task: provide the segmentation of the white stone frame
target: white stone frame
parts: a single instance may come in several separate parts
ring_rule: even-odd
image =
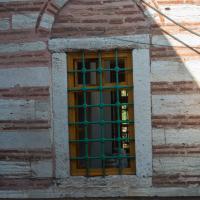
[[[150,42],[149,35],[145,34],[141,35],[127,36],[97,38],[75,39],[63,39],[59,38],[49,40],[49,49],[52,53],[52,114],[52,121],[53,137],[55,152],[56,178],[65,178],[70,177],[69,160],[69,147],[67,139],[68,138],[67,113],[67,52],[72,51],[76,51],[81,49],[90,50],[96,50],[113,49],[117,48],[122,49],[132,49],[133,65],[134,95],[135,130],[136,156],[136,176],[128,176],[126,180],[139,180],[145,178],[149,179],[147,185],[151,186],[152,168],[152,151],[151,118],[151,101],[150,78],[150,67],[149,42]]]

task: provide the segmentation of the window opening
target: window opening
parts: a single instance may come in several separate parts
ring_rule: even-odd
[[[69,119],[69,131],[70,153],[71,175],[97,176],[101,176],[119,174],[135,174],[134,120],[133,111],[133,94],[132,65],[131,52],[127,51],[120,51],[116,50],[112,52],[88,52],[68,53],[68,77]]]

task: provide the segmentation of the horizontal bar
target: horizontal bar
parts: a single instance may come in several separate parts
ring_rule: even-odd
[[[134,124],[134,121],[130,120],[122,120],[108,121],[100,120],[102,121],[96,121],[92,122],[94,121],[89,121],[75,122],[69,122],[69,125],[84,125],[97,124],[101,125],[102,124],[122,124],[123,126],[123,122],[125,124]]]
[[[99,160],[114,159],[121,159],[126,158],[135,159],[135,156],[121,155],[118,155],[114,156],[100,156],[86,157],[71,157],[70,160],[95,160],[93,159]]]
[[[118,85],[114,86],[105,86],[91,87],[86,87],[76,88],[72,88],[68,89],[69,92],[82,91],[89,91],[94,90],[92,91],[97,90],[104,90],[108,89],[112,90],[117,89],[126,89],[133,88],[133,86],[125,86],[121,85]]]
[[[86,139],[74,140],[69,140],[69,142],[74,143],[83,142],[87,142],[85,143],[90,142],[100,142],[115,141],[119,142],[122,141],[135,141],[135,139],[133,138],[108,138],[110,139],[104,138],[92,139],[88,139],[84,138]]]
[[[117,67],[119,68],[104,69],[86,69],[88,68],[81,70],[68,70],[68,73],[82,73],[93,72],[97,72],[101,73],[102,72],[113,71],[117,72],[122,71],[132,71],[132,68],[123,68]]]
[[[117,104],[84,104],[86,105],[82,104],[82,105],[69,106],[69,108],[87,108],[100,107],[101,108],[106,107],[110,107],[125,106],[132,106],[135,104],[131,103],[121,103]]]

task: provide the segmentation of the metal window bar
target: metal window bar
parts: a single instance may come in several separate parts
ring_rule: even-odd
[[[85,108],[99,107],[103,108],[104,107],[115,107],[119,105],[115,104],[106,104],[102,103],[100,104],[90,104],[92,105],[87,104],[87,106],[81,105],[77,105],[69,106],[69,108],[82,108],[87,107]],[[128,106],[133,105],[133,103],[120,103],[121,106]]]
[[[102,64],[101,53],[99,50],[98,55],[98,68],[100,84],[100,91],[99,89],[100,95],[100,107],[99,105],[100,111],[100,120],[103,120],[104,118],[104,112],[102,104],[103,104],[103,90],[102,92],[103,84],[103,77]],[[101,143],[101,152],[102,168],[102,175],[105,176],[105,158],[104,145],[105,141],[103,140],[104,138],[104,124],[102,123],[101,122],[100,127],[101,131],[100,129],[101,140],[102,138]]]
[[[120,102],[120,93],[122,89],[128,90],[132,88],[132,85],[121,85],[119,78],[119,74],[121,71],[128,72],[133,69],[127,68],[126,67],[122,68],[119,65],[118,49],[116,49],[114,54],[115,66],[114,68],[104,69],[102,62],[102,55],[100,50],[98,53],[98,66],[96,70],[92,69],[88,69],[86,66],[85,52],[83,50],[81,59],[82,65],[81,70],[74,69],[72,70],[68,70],[68,73],[73,73],[73,77],[77,73],[81,73],[83,77],[82,85],[80,87],[68,88],[68,92],[76,93],[77,91],[83,93],[83,105],[70,105],[68,109],[82,108],[84,113],[83,121],[77,121],[77,120],[73,122],[69,121],[69,126],[84,126],[84,139],[72,139],[68,142],[77,144],[81,143],[85,145],[85,156],[71,156],[70,159],[72,161],[77,161],[82,160],[86,162],[85,169],[85,176],[92,176],[92,170],[90,167],[90,160],[101,160],[102,164],[101,171],[102,176],[108,175],[106,173],[106,166],[105,162],[110,159],[118,160],[118,173],[119,175],[123,174],[123,168],[121,164],[122,159],[135,159],[135,155],[131,155],[131,153],[124,155],[122,153],[122,142],[125,141],[130,143],[134,141],[134,137],[128,137],[122,138],[121,133],[121,129],[122,125],[131,125],[135,122],[131,119],[121,120],[120,110],[121,106],[133,106],[132,102],[123,103],[125,102]],[[88,86],[86,80],[86,72],[94,72],[98,73],[99,79],[99,86]],[[100,111],[100,120],[94,121],[88,121],[87,116],[87,108],[91,108],[96,106]],[[88,133],[88,125],[95,124],[100,125],[100,138],[90,139]],[[117,138],[105,138],[104,126],[108,124],[117,126]],[[104,82],[103,73],[115,71],[115,86],[104,86]],[[118,143],[117,153],[110,156],[105,154],[105,142],[112,142],[114,141]],[[103,91],[107,90],[116,91],[116,102],[112,103],[106,104],[103,99]],[[99,98],[99,104],[93,104],[89,105],[87,102],[87,91],[98,91],[100,95]],[[111,107],[116,108],[116,114],[117,120],[104,120],[104,107]],[[91,156],[89,153],[89,142],[100,142],[100,156]]]
[[[85,58],[85,54],[83,50],[82,55],[82,65],[83,81],[83,98],[84,102],[83,106],[84,104],[83,110],[84,108],[84,121],[87,123],[84,123],[84,129],[85,139],[88,140],[88,128],[87,117],[86,104],[87,106],[86,97],[86,90],[84,90],[86,87],[86,73]],[[86,176],[89,176],[89,159],[88,146],[88,142],[86,142],[85,151],[86,158],[85,156],[86,164]]]
[[[119,72],[118,57],[118,52],[116,48],[115,53],[115,63],[116,79],[116,84],[117,100],[116,105],[117,103],[117,121],[121,121],[120,118],[120,110],[119,106],[120,106],[119,87],[118,88],[119,84]],[[120,138],[121,140],[121,135],[120,124],[122,123],[117,123],[117,128],[118,144],[118,152],[117,156],[118,154],[119,168],[119,173],[120,175],[122,171],[121,170],[121,158],[120,160],[121,152],[120,154],[121,150],[121,143]]]
[[[114,71],[115,73],[116,69],[106,69],[100,68],[102,69],[96,69],[98,70],[92,69],[86,69],[85,72],[100,72],[98,71],[104,72],[109,71],[107,72]],[[132,68],[120,68],[119,66],[119,71],[132,71]],[[75,73],[82,72],[82,70],[68,70],[68,73]]]

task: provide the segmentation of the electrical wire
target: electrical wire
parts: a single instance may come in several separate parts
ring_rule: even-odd
[[[200,54],[200,51],[195,50],[198,49],[200,49],[200,47],[192,47],[179,39],[163,30],[161,30],[171,37],[177,41],[182,43],[185,47],[183,45],[183,47],[171,45],[156,44],[150,43],[140,42],[126,39],[111,37],[111,38],[115,40],[127,42],[131,42],[137,45],[146,45],[154,47],[167,47],[172,48],[172,47],[188,48],[194,51],[199,54]],[[196,36],[200,37],[200,34],[193,31],[180,24],[169,17],[160,11],[143,0],[131,0],[136,3],[139,1],[143,2],[146,5],[170,21],[176,25]],[[7,11],[13,12],[14,10],[9,8],[9,7],[0,4],[0,7],[4,7]],[[27,17],[32,18],[30,15],[27,15],[27,12],[18,11],[18,13],[19,13]],[[155,73],[154,76],[156,76]]]
[[[151,47],[164,47],[171,48],[169,47],[174,48],[184,48],[189,49],[193,51],[198,54],[200,54],[200,51],[199,51],[195,49],[200,49],[200,47],[193,47],[187,44],[174,36],[170,35],[170,37],[171,37],[177,41],[183,44],[185,46],[179,46],[169,45],[155,44],[151,43],[139,42],[131,40],[121,38],[111,37],[111,39],[117,40],[119,41],[130,42],[137,45],[147,45]]]
[[[194,31],[187,28],[174,20],[166,15],[162,12],[157,9],[153,6],[148,3],[144,0],[138,0],[140,1],[155,11],[170,21],[178,26],[194,35],[198,36],[199,37],[200,37],[200,33],[198,33]],[[131,0],[137,3],[139,1],[137,0]]]
[[[200,51],[199,51],[195,49],[200,49],[200,47],[193,47],[189,45],[183,41],[182,41],[176,37],[170,34],[163,30],[161,30],[171,37],[177,41],[183,44],[184,45],[183,47],[179,46],[170,45],[158,44],[149,43],[141,42],[125,39],[112,37],[112,39],[120,41],[129,42],[131,42],[135,44],[146,45],[152,46],[155,47],[167,47],[188,48],[197,53],[200,54]],[[172,19],[160,11],[143,0],[131,0],[136,3],[138,3],[138,1],[140,1],[142,2],[149,7],[169,20],[178,26],[191,33],[199,37],[200,37],[200,34],[193,31],[185,27]],[[28,15],[26,14],[28,13],[20,12],[21,11],[17,12],[23,15],[32,19],[32,16]],[[14,10],[9,8],[9,7],[0,4],[1,7],[3,7],[9,11],[13,11]]]
[[[177,22],[166,15],[165,14],[154,7],[152,6],[144,0],[131,0],[135,3],[138,3],[136,2],[140,1],[155,11],[167,19],[183,29],[191,33],[192,34],[196,35],[196,36],[200,37],[200,33],[198,33],[194,31],[189,29]],[[11,9],[8,7],[4,5],[0,4],[0,7],[2,7],[6,9],[8,11],[13,11],[13,9]],[[25,16],[32,18],[29,14],[28,16],[27,13],[20,11],[17,12]],[[46,1],[48,2],[50,0]]]
[[[190,50],[196,49],[200,49],[200,47],[196,46],[198,47],[190,46],[177,38],[175,38],[175,37],[171,35],[169,36],[174,37],[174,39],[186,46],[187,47],[181,46],[170,45],[158,44],[151,43],[141,42],[135,41],[127,39],[120,38],[114,37],[110,37],[111,39],[127,42],[131,42],[135,44],[146,45],[148,45],[154,47],[167,47],[171,48],[169,47],[182,48],[193,48]],[[170,34],[168,33],[166,32],[166,34]],[[199,53],[198,51],[197,53]]]

